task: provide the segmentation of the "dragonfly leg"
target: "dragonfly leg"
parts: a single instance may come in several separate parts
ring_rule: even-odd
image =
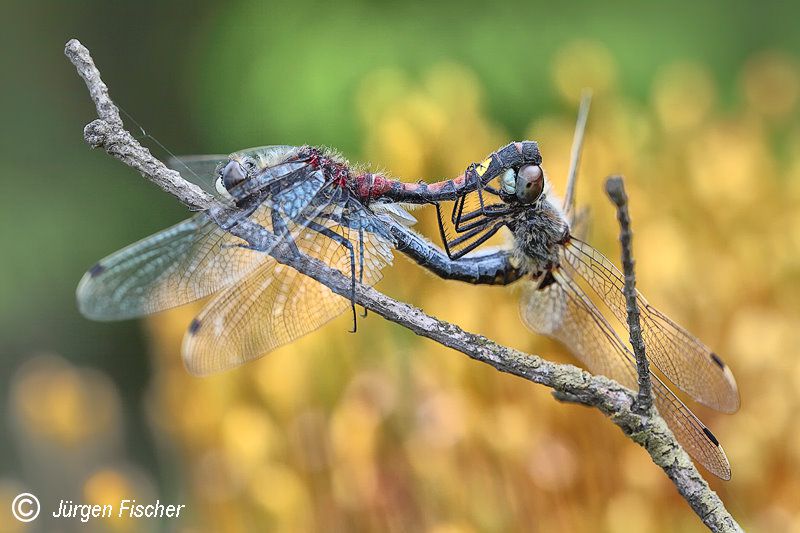
[[[459,260],[484,243],[506,225],[506,221],[503,219],[496,221],[490,218],[485,218],[470,225],[470,229],[454,238],[449,238],[442,222],[440,208],[438,204],[436,204],[440,234],[444,244],[445,252],[450,260]],[[475,238],[463,248],[453,251],[452,247]]]
[[[350,257],[351,277],[351,306],[353,317],[353,328],[350,333],[355,333],[357,330],[357,313],[355,307],[356,264],[355,259],[355,253],[353,245],[350,240],[338,233],[314,221],[309,221],[307,227],[333,240],[348,249]]]
[[[363,284],[364,264],[364,239],[363,228],[359,227],[358,231],[359,235],[359,283]],[[366,318],[368,311],[366,307],[363,308],[362,318]]]
[[[284,241],[289,245],[291,252],[295,255],[300,255],[300,252],[293,238],[292,237],[285,219],[281,215],[276,209],[271,209],[271,215],[272,223],[274,232],[279,241]]]

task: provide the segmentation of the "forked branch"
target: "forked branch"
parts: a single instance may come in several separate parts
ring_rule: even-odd
[[[412,331],[497,369],[549,387],[571,401],[597,408],[624,431],[630,438],[645,448],[654,462],[664,470],[684,498],[711,531],[741,531],[740,527],[727,511],[718,496],[709,487],[659,415],[653,409],[643,415],[635,410],[636,398],[634,393],[613,381],[601,376],[594,376],[574,366],[555,363],[499,345],[484,337],[467,332],[452,324],[436,319],[409,305],[393,299],[372,288],[357,283],[355,297],[356,303]],[[270,254],[279,262],[293,268],[330,288],[334,292],[347,298],[351,295],[351,279],[315,258],[294,254],[288,246],[279,243],[273,247],[275,239],[269,231],[230,208],[223,205],[159,161],[126,130],[87,49],[74,39],[66,44],[65,53],[82,77],[97,108],[98,118],[86,126],[83,137],[90,146],[103,149],[109,154],[134,169],[193,210],[204,210],[219,224],[232,234],[260,249],[271,249]]]

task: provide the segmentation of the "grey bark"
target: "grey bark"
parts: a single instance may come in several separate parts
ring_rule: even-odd
[[[629,339],[632,346],[637,365],[638,387],[637,408],[639,412],[646,413],[653,406],[652,386],[648,361],[640,321],[640,314],[638,306],[632,247],[632,236],[631,223],[627,205],[628,199],[624,187],[624,182],[620,176],[609,177],[606,183],[606,192],[617,208],[617,217],[620,227],[619,239],[621,247],[621,257],[624,275],[624,295],[626,299],[627,320],[629,328]]]

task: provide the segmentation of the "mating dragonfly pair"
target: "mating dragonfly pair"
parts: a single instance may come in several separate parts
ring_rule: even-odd
[[[394,248],[441,277],[477,284],[505,285],[518,281],[525,284],[520,306],[522,319],[531,330],[560,340],[592,373],[603,374],[633,389],[637,388],[635,357],[595,301],[620,325],[627,327],[623,275],[607,258],[579,239],[573,202],[578,150],[574,147],[566,202],[556,201],[542,170],[542,159],[535,141],[509,143],[455,179],[432,183],[406,183],[356,167],[329,150],[312,147],[271,146],[241,151],[230,155],[180,158],[171,165],[188,178],[265,228],[294,252],[314,257],[350,276],[354,295],[356,281],[372,286],[381,279],[381,268],[391,263]],[[85,275],[76,290],[81,313],[97,321],[127,319],[171,308],[208,296],[213,296],[189,326],[182,348],[185,365],[192,374],[205,375],[238,366],[310,332],[351,308],[356,323],[354,302],[335,294],[329,288],[274,260],[267,250],[255,250],[217,225],[206,213],[202,213],[127,247],[95,264]],[[657,370],[652,377],[656,405],[687,452],[714,474],[729,480],[731,467],[716,438],[664,383],[669,381],[701,403],[724,412],[735,412],[740,404],[737,387],[729,368],[709,348],[638,295],[644,336],[650,361]],[[414,218],[402,208],[404,204],[435,204],[445,250],[413,231]],[[503,227],[510,229],[513,244],[508,250],[475,251]],[[578,129],[581,137],[586,111],[583,107]],[[453,201],[449,216],[440,204]]]

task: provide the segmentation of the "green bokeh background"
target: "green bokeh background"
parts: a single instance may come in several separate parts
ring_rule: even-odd
[[[175,153],[218,153],[261,144],[322,144],[337,147],[349,157],[360,159],[363,136],[356,106],[357,87],[364,76],[378,69],[397,68],[414,76],[443,61],[461,64],[476,74],[484,91],[487,114],[516,138],[523,137],[532,117],[566,108],[547,75],[555,52],[579,37],[604,44],[617,64],[617,84],[627,96],[644,101],[658,69],[677,60],[693,60],[707,66],[721,90],[722,102],[732,102],[739,66],[753,52],[769,48],[800,54],[800,33],[796,29],[800,6],[787,2],[702,2],[681,0],[663,4],[576,2],[375,2],[340,3],[300,1],[278,4],[253,1],[143,2],[4,2],[0,54],[0,160],[0,390],[6,390],[18,365],[35,354],[56,353],[77,364],[97,367],[109,375],[122,392],[130,456],[164,486],[170,483],[158,469],[151,434],[142,420],[140,397],[150,375],[140,323],[134,322],[104,324],[87,321],[76,312],[73,289],[86,267],[111,251],[179,220],[185,213],[175,201],[102,152],[92,151],[83,143],[82,128],[95,114],[84,87],[62,52],[64,43],[73,36],[89,47],[117,103],[162,144]],[[0,433],[0,474],[22,477],[12,437],[5,428]],[[0,394],[0,410],[7,410],[7,397]],[[157,156],[165,155],[148,138]]]

